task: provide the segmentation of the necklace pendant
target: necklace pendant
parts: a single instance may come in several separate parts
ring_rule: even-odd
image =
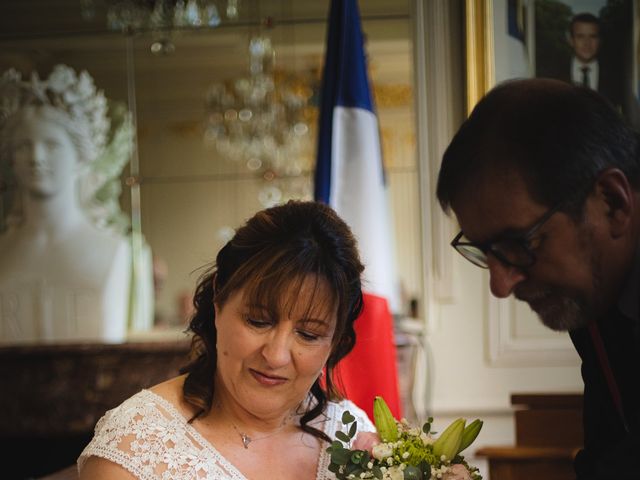
[[[249,436],[243,433],[240,433],[241,438],[244,448],[247,449],[252,440]]]

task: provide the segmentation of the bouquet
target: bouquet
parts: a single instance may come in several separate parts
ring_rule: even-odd
[[[351,448],[357,433],[357,424],[352,414],[346,411],[341,418],[346,430],[335,433],[337,438],[326,451],[330,454],[331,462],[328,469],[335,474],[337,479],[432,480],[451,478],[470,478],[474,480],[482,480],[478,469],[469,465],[460,453],[476,439],[483,422],[477,419],[466,426],[465,419],[460,418],[451,423],[436,439],[435,432],[431,432],[432,417],[421,428],[409,425],[406,420],[396,421],[382,397],[376,397],[374,401],[374,421],[380,442],[373,445],[371,449],[365,448],[361,449]]]

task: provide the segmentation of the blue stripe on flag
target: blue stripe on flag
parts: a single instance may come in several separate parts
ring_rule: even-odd
[[[524,18],[525,12],[522,0],[508,0],[507,9],[507,18],[508,34],[512,37],[525,44],[525,35],[524,26],[525,22]]]
[[[330,12],[327,39],[327,47],[321,94],[321,102],[314,198],[329,204],[331,185],[331,161],[333,126],[333,110],[335,106],[340,106],[360,108],[374,112],[367,75],[360,18],[356,0],[332,0]]]

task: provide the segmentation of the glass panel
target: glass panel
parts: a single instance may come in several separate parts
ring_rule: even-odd
[[[120,206],[121,191],[129,194],[120,177],[128,176],[128,165],[134,134],[127,113],[129,108],[126,66],[126,38],[120,35],[82,33],[72,36],[28,37],[1,40],[0,71],[17,70],[12,80],[6,77],[2,89],[2,184],[6,187],[2,197],[2,216],[0,242],[0,343],[14,343],[88,341],[119,342],[126,338],[130,298],[128,285],[131,278],[130,211]],[[32,71],[39,73],[39,79],[31,78]]]
[[[152,322],[157,329],[183,328],[199,267],[213,261],[216,253],[241,222],[266,205],[289,198],[311,198],[318,101],[329,1],[306,1],[240,2],[239,19],[230,23],[220,10],[221,22],[219,28],[149,30],[128,36],[108,30],[106,2],[64,0],[54,8],[35,0],[0,6],[0,70],[13,67],[28,75],[33,69],[46,76],[55,64],[64,63],[78,70],[87,70],[108,98],[125,104],[137,121],[137,150],[115,184],[124,190],[118,202],[136,230],[139,221],[145,246],[133,250],[136,255],[148,255],[147,264],[139,264],[140,282],[152,291],[151,281],[155,281],[155,305]],[[422,298],[418,180],[413,106],[411,26],[408,1],[381,0],[360,2],[371,76],[379,117],[383,149],[396,232],[396,261],[406,305]],[[309,100],[303,119],[309,131],[300,135],[300,147],[268,160],[258,155],[241,155],[239,150],[213,146],[206,133],[216,115],[225,115],[226,109],[206,107],[212,87],[225,83],[229,87],[250,76],[249,41],[257,36],[269,36],[275,53],[273,71],[278,95],[285,86]]]

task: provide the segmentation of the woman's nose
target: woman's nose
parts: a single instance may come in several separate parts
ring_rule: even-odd
[[[267,338],[262,350],[262,354],[268,364],[272,368],[277,368],[285,366],[291,362],[291,351],[293,338],[287,332],[276,330]]]
[[[512,266],[506,265],[491,254],[487,255],[487,260],[490,276],[490,288],[493,295],[498,298],[505,298],[511,295],[515,287],[521,282],[527,278],[526,274],[522,270]]]

